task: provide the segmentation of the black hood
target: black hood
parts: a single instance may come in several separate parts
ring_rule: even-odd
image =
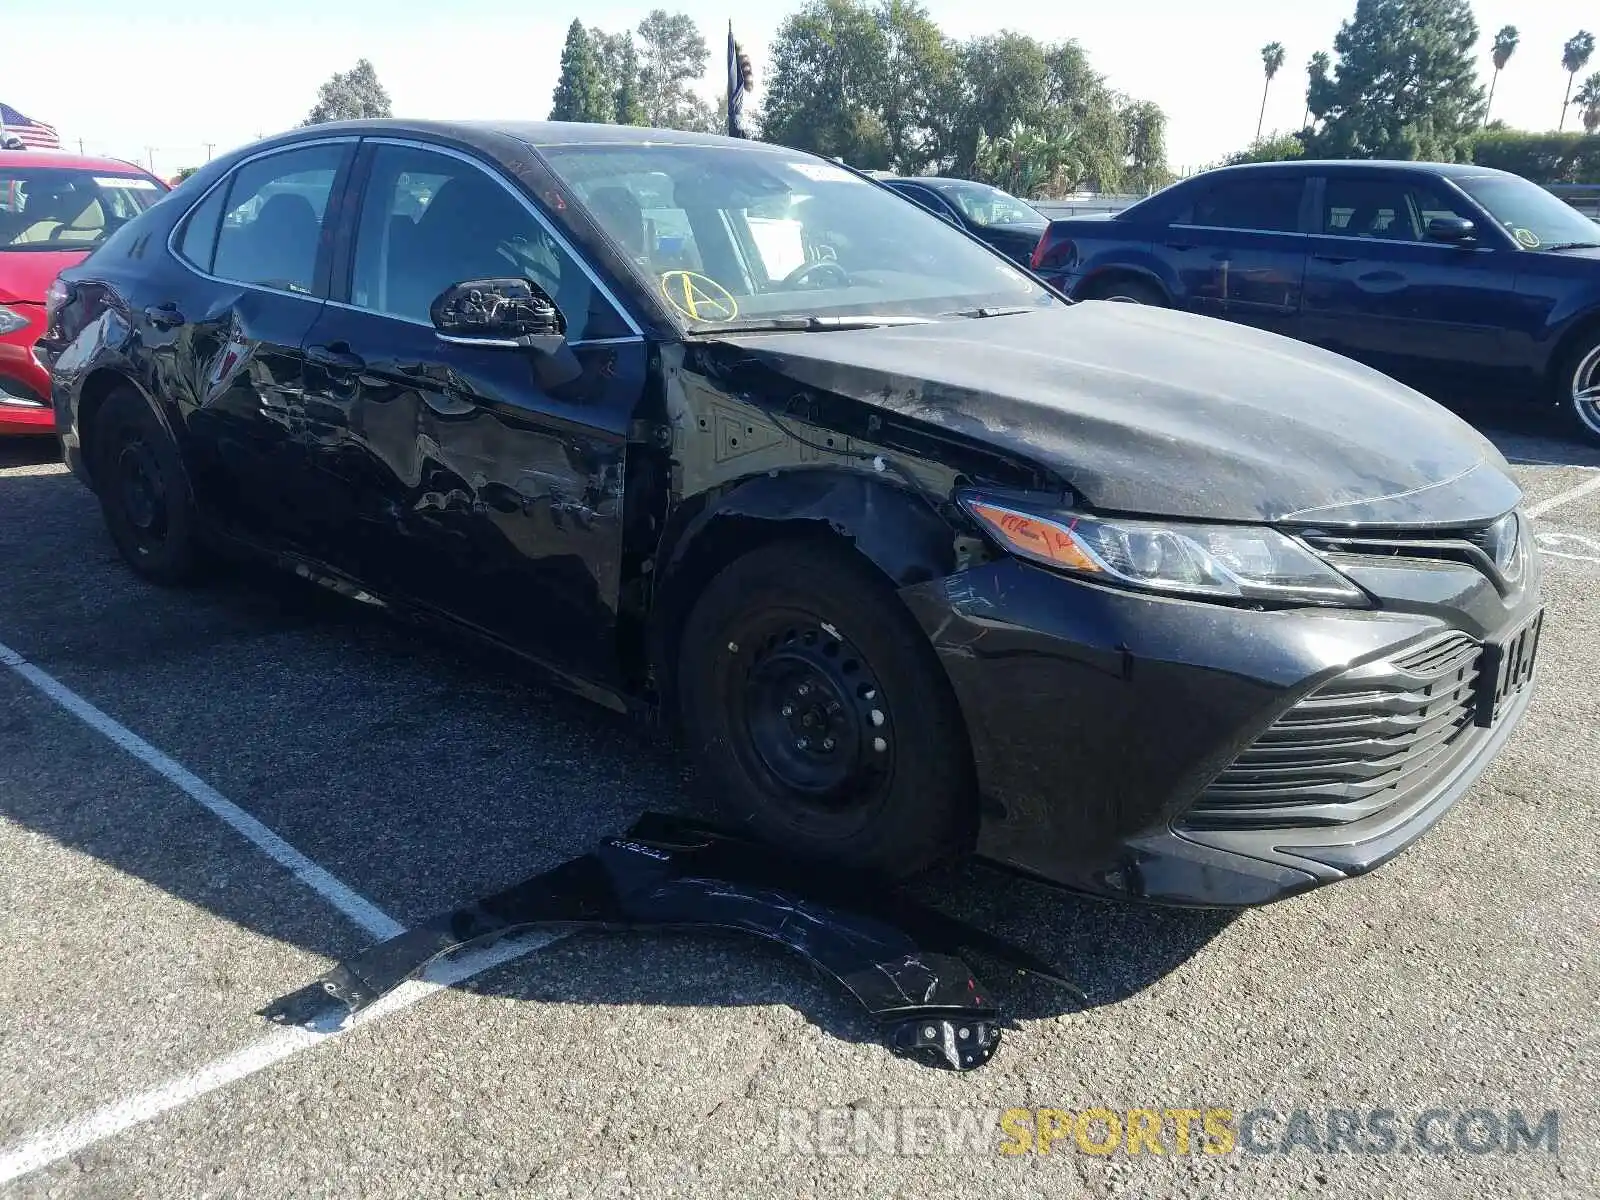
[[[794,382],[854,399],[986,443],[1060,474],[1097,510],[1127,513],[1318,526],[1444,527],[1489,521],[1514,507],[1521,494],[1497,448],[1469,425],[1433,401],[1369,368],[1307,344],[1239,325],[1152,307],[1088,301],[1024,314],[862,330],[741,336],[728,340]]]

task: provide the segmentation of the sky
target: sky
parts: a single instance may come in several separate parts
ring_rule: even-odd
[[[635,27],[654,4],[600,0],[274,0],[262,5],[127,4],[125,0],[73,0],[70,33],[50,5],[10,0],[0,28],[0,100],[61,131],[64,147],[139,160],[166,177],[208,156],[298,124],[314,104],[320,83],[365,55],[392,97],[396,117],[543,119],[548,113],[566,30],[574,16],[612,32]],[[1047,41],[1076,37],[1114,88],[1159,103],[1168,115],[1168,161],[1176,171],[1198,169],[1249,143],[1255,133],[1264,80],[1258,51],[1269,40],[1283,42],[1288,56],[1266,106],[1266,130],[1299,128],[1304,110],[1305,64],[1316,50],[1327,50],[1356,0],[1122,0],[1118,3],[980,5],[968,0],[924,0],[946,34],[963,37],[1011,29]],[[1492,34],[1507,22],[1518,25],[1523,41],[1496,90],[1493,113],[1517,128],[1555,129],[1567,79],[1560,63],[1563,42],[1586,25],[1600,35],[1600,12],[1591,0],[1476,0],[1482,78],[1488,85]],[[663,0],[667,10],[687,12],[705,32],[712,54],[702,93],[721,97],[728,20],[753,61],[759,103],[770,41],[793,3]],[[1573,109],[1566,126],[1582,128]]]

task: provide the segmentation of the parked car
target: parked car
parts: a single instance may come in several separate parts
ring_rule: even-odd
[[[0,436],[53,433],[55,427],[46,369],[34,358],[34,344],[44,328],[46,291],[61,269],[81,261],[96,245],[167,192],[166,184],[124,161],[36,151],[0,151]]]
[[[1048,219],[1024,201],[988,184],[954,178],[879,176],[880,182],[997,249],[1008,257],[1026,266],[1049,223]]]
[[[385,122],[321,124],[229,153],[67,271],[47,342],[66,462],[99,497],[112,538],[134,570],[159,583],[183,582],[215,551],[248,550],[366,601],[470,630],[611,707],[669,718],[700,757],[726,819],[800,854],[899,875],[973,851],[1075,888],[1171,903],[1255,905],[1371,869],[1422,835],[1494,758],[1528,706],[1542,611],[1538,565],[1517,487],[1493,445],[1439,405],[1352,361],[1281,337],[1175,312],[1064,302],[1001,256],[837,163],[744,139],[590,124]],[[797,232],[756,238],[752,219]],[[413,220],[416,180],[430,196]]]
[[[1296,337],[1354,358],[1440,398],[1541,397],[1563,407],[1578,433],[1600,441],[1600,229],[1553,194],[1516,175],[1471,165],[1304,161],[1223,168],[1187,179],[1112,216],[1054,221],[1034,253],[1033,268],[1073,296],[1175,307]]]

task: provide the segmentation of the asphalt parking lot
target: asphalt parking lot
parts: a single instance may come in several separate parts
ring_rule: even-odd
[[[579,854],[647,808],[695,809],[695,795],[670,747],[598,707],[545,690],[508,664],[404,629],[334,596],[238,576],[179,593],[142,585],[117,560],[91,496],[55,463],[52,443],[0,443],[0,1125],[0,1193],[9,1196],[834,1195],[1591,1197],[1600,1195],[1600,785],[1600,453],[1528,430],[1499,436],[1538,514],[1549,606],[1542,673],[1531,714],[1487,776],[1426,839],[1373,876],[1234,916],[1121,907],[1065,897],[975,866],[933,882],[949,907],[1069,967],[1091,993],[1086,1007],[1027,980],[1002,989],[1019,1022],[989,1066],[960,1077],[891,1057],[845,999],[784,953],[739,940],[685,935],[533,938],[449,965],[336,1036],[269,1026],[255,1011],[393,929]],[[1274,1109],[1258,1143],[1283,1143],[1295,1109],[1326,1135],[1329,1110],[1394,1110],[1403,1133],[1425,1111],[1558,1114],[1559,1144],[1473,1152],[1437,1123],[1447,1148],[1354,1154],[1291,1144],[1281,1152],[1087,1154],[1066,1137],[1050,1153],[1000,1154],[999,1109]],[[825,1108],[882,1120],[916,1109],[937,1133],[899,1148],[827,1138]],[[981,1125],[974,1145],[944,1139],[964,1113]]]

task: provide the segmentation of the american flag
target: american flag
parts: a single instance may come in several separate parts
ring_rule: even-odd
[[[0,103],[0,140],[8,140],[13,136],[20,139],[24,147],[31,149],[60,149],[60,142],[57,130],[52,126],[34,121],[8,105]]]

